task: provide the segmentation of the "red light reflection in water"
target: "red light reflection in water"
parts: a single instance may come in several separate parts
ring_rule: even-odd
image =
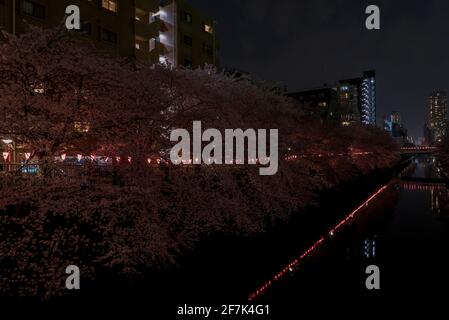
[[[286,266],[271,279],[265,283],[254,292],[249,295],[249,299],[250,301],[262,295],[275,281],[279,280],[285,276],[293,267],[297,267],[301,261],[307,257],[313,252],[326,240],[326,236],[323,236],[317,241],[309,248],[298,258],[294,260]],[[382,193],[388,188],[388,184],[379,189],[374,193],[364,202],[360,205],[328,232],[329,235],[333,236],[341,229],[352,219],[366,206],[374,199]]]

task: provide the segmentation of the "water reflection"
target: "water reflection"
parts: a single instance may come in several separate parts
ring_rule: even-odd
[[[413,173],[402,178],[402,189],[408,191],[417,191],[422,192],[426,191],[429,192],[430,198],[430,209],[434,216],[439,217],[447,216],[449,211],[449,191],[447,187],[447,182],[442,175],[440,170],[437,165],[435,157],[428,156],[426,157],[415,158],[413,166],[414,168]]]
[[[367,239],[364,241],[364,245],[363,250],[364,254],[367,259],[374,259],[376,256],[376,237],[377,239],[376,235],[374,239]]]
[[[449,252],[447,248],[449,236],[448,220],[449,206],[449,193],[446,182],[432,156],[420,155],[413,160],[411,165],[402,172],[397,180],[380,196],[366,206],[357,219],[348,223],[345,228],[334,234],[325,236],[316,252],[297,268],[293,268],[294,275],[278,285],[267,293],[271,299],[281,299],[286,295],[307,295],[311,292],[366,293],[364,272],[367,265],[374,264],[381,267],[383,278],[382,293],[404,292],[410,294],[424,290],[434,290],[441,287],[449,287]]]

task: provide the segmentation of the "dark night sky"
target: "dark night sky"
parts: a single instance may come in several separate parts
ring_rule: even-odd
[[[402,114],[404,123],[413,137],[422,136],[423,126],[426,118],[427,98],[430,92],[437,89],[449,90],[449,0],[398,1],[386,0],[381,1],[333,0],[189,0],[195,7],[216,18],[221,49],[220,54],[222,66],[232,67],[253,73],[259,78],[283,83],[292,91],[314,87],[337,80],[360,76],[363,70],[376,69],[378,82],[378,124],[383,115],[395,110]],[[381,12],[381,31],[368,31],[365,27],[365,7],[371,4],[379,5]]]

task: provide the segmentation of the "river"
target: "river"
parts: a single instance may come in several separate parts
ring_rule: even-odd
[[[429,155],[422,155],[415,158],[410,166],[404,170],[399,179],[387,188],[359,212],[357,217],[350,221],[335,235],[324,234],[323,241],[308,257],[292,267],[278,279],[272,278],[267,287],[255,300],[291,304],[291,299],[297,299],[297,303],[320,295],[320,299],[353,298],[380,298],[396,299],[400,297],[441,297],[449,288],[449,191],[435,164],[433,157]],[[380,290],[368,290],[365,285],[365,281],[368,276],[365,272],[368,265],[375,265],[379,267]],[[293,262],[298,257],[292,257]]]

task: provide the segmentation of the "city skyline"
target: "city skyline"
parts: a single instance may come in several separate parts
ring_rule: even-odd
[[[381,30],[368,32],[364,27],[365,7],[372,3],[365,1],[356,4],[347,0],[337,3],[326,1],[279,1],[265,0],[256,2],[241,2],[233,0],[213,4],[202,0],[191,0],[190,2],[216,19],[221,46],[220,56],[222,65],[244,70],[269,81],[284,83],[290,92],[305,90],[350,77],[364,70],[376,70],[378,97],[377,125],[381,124],[382,116],[398,110],[402,115],[404,125],[415,139],[423,136],[423,128],[427,116],[428,96],[433,91],[449,89],[449,79],[447,75],[449,64],[445,57],[449,52],[446,36],[449,24],[445,13],[449,11],[449,3],[440,1],[393,3],[383,0],[376,2],[381,11]]]

